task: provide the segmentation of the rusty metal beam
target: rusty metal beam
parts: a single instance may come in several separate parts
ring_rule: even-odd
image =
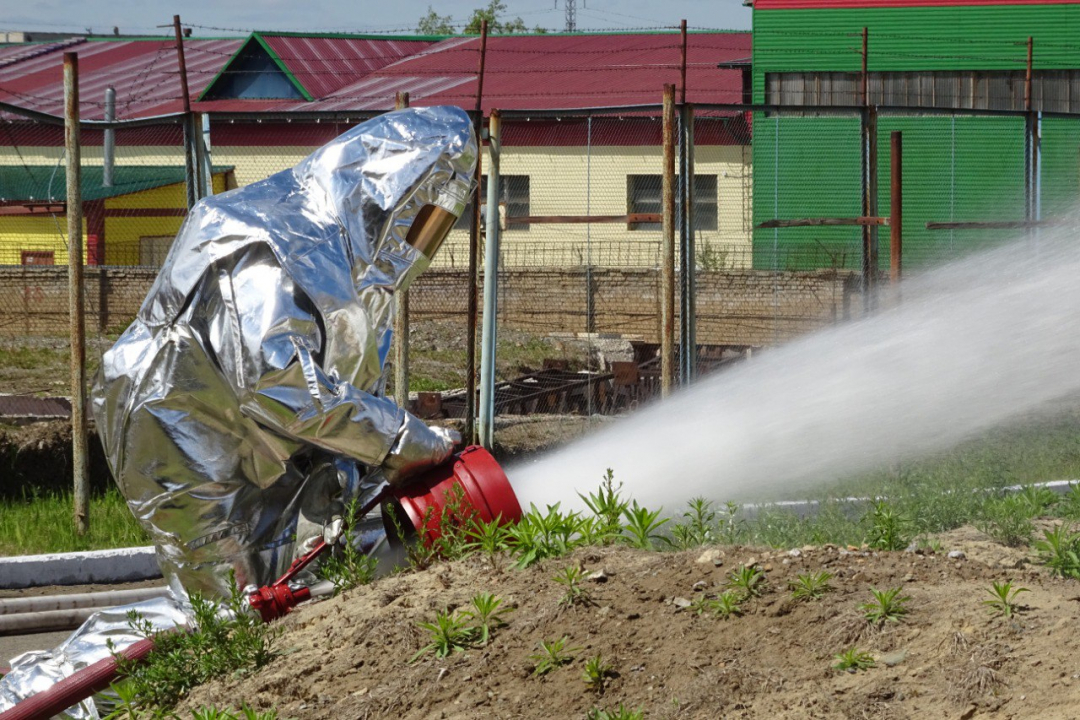
[[[150,217],[186,217],[189,211],[185,208],[106,208],[104,211],[104,217],[125,218]]]
[[[1043,227],[1056,227],[1068,224],[1060,220],[1042,220],[1040,221],[981,221],[959,222],[927,222],[925,226],[927,230],[957,230],[976,229],[981,230],[992,229],[1027,229]]]
[[[666,84],[663,93],[663,128],[662,205],[662,234],[660,291],[661,319],[661,395],[666,398],[673,391],[676,368],[674,353],[675,343],[675,262],[676,254],[675,231],[675,198],[676,188],[675,165],[675,85]]]
[[[0,216],[37,215],[63,214],[66,213],[66,204],[4,204],[0,203]]]
[[[821,226],[888,226],[891,220],[887,217],[855,217],[853,218],[813,218],[791,219],[776,219],[763,222],[754,227],[762,229]]]
[[[607,215],[603,216],[589,215],[543,216],[515,216],[505,218],[505,225],[546,224],[571,224],[604,223],[630,224],[645,223],[662,223],[663,213],[631,213],[623,215]]]

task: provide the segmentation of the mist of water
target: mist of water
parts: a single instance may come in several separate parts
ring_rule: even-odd
[[[1038,243],[1023,241],[959,261],[904,284],[902,302],[869,317],[806,336],[700,382],[537,461],[507,469],[523,506],[561,501],[563,508],[581,508],[576,492],[595,489],[607,467],[612,468],[627,493],[648,507],[679,511],[695,495],[721,501],[794,494],[821,487],[837,478],[949,447],[991,427],[1080,390],[1080,243],[1072,232],[1044,233]]]

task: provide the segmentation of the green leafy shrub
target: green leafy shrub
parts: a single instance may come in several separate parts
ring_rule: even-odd
[[[1011,581],[1000,582],[994,581],[991,588],[986,590],[994,597],[990,600],[984,600],[983,603],[988,606],[991,612],[1010,619],[1019,609],[1015,601],[1017,595],[1022,592],[1030,592],[1028,588],[1022,587],[1013,587]]]
[[[595,517],[596,521],[592,539],[595,544],[612,544],[622,535],[623,529],[621,519],[624,513],[629,507],[629,501],[623,498],[621,492],[622,484],[615,486],[613,469],[608,468],[597,492],[586,495],[578,494]]]
[[[584,570],[577,566],[571,566],[566,568],[559,574],[555,576],[554,580],[567,588],[566,592],[560,600],[560,604],[569,607],[577,605],[587,605],[592,603],[591,593],[580,584],[584,576]]]
[[[582,679],[590,689],[600,694],[603,694],[607,678],[611,675],[613,668],[603,660],[602,656],[599,654],[586,661],[585,668],[582,675]]]
[[[713,503],[703,498],[691,498],[688,509],[682,513],[682,520],[671,527],[672,543],[675,548],[683,550],[717,542],[717,514],[714,508]]]
[[[263,622],[259,616],[251,612],[246,599],[235,583],[230,599],[221,606],[194,593],[190,596],[193,618],[192,629],[188,632],[173,632],[155,633],[152,623],[133,611],[128,614],[128,621],[132,629],[142,636],[155,638],[155,647],[142,663],[132,662],[115,653],[121,680],[118,685],[134,702],[128,704],[128,717],[136,707],[153,717],[163,716],[194,687],[220,677],[253,671],[266,665],[276,654],[275,646],[281,628]]]
[[[609,710],[597,708],[590,709],[587,714],[587,720],[644,720],[644,711],[640,709],[632,709],[625,707],[621,702],[617,708]]]
[[[567,648],[569,639],[566,635],[556,640],[539,642],[540,652],[529,656],[535,665],[532,676],[542,676],[556,669],[573,661],[575,653],[579,651],[579,648]]]
[[[795,580],[789,583],[794,600],[806,602],[821,599],[824,595],[832,590],[831,581],[833,574],[827,571],[819,571],[821,572],[800,574]]]
[[[849,672],[854,672],[875,667],[876,663],[871,654],[865,651],[860,650],[855,647],[852,647],[834,656],[837,661],[832,667],[838,670]]]
[[[1051,569],[1053,573],[1062,577],[1080,578],[1080,534],[1073,531],[1071,524],[1063,523],[1050,530],[1044,530],[1044,539],[1035,542],[1034,546],[1040,557],[1041,562]]]
[[[879,625],[885,622],[898,622],[910,611],[906,604],[911,600],[910,596],[901,596],[902,587],[898,587],[882,591],[874,588],[870,590],[874,599],[859,606],[868,622],[872,624]]]
[[[1009,495],[1001,498],[992,498],[984,503],[979,517],[975,522],[976,527],[995,541],[1011,547],[1017,547],[1029,544],[1035,529],[1031,520],[1032,508],[1030,502],[1018,495]]]
[[[728,576],[728,584],[742,594],[743,600],[752,597],[759,597],[766,588],[766,577],[764,572],[755,566],[745,565],[737,569],[731,571]]]
[[[667,541],[666,537],[659,533],[659,529],[671,519],[669,518],[658,519],[662,510],[652,511],[640,506],[635,499],[629,508],[624,509],[623,516],[627,521],[624,530],[624,540],[633,547],[646,550],[653,550],[655,541]]]
[[[895,511],[883,500],[877,500],[873,504],[869,513],[869,522],[870,528],[867,540],[868,545],[873,549],[890,551],[901,550],[905,549],[910,542],[910,535],[908,531],[909,523],[901,514]]]

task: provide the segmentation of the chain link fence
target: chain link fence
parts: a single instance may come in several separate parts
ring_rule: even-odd
[[[692,193],[675,177],[677,230],[682,237],[674,274],[693,294],[675,320],[685,328],[692,316],[694,373],[705,372],[810,331],[864,315],[871,282],[888,280],[889,226],[865,221],[890,214],[890,135],[900,131],[903,139],[903,260],[906,273],[917,272],[1037,229],[1071,207],[1080,190],[1080,122],[1070,116],[960,110],[779,107],[699,104],[693,108]],[[656,390],[661,339],[663,135],[659,105],[558,111],[503,112],[499,217],[497,411],[520,413],[552,408],[590,413],[629,409]],[[185,149],[180,116],[133,123],[83,123],[82,140],[87,323],[91,361],[133,317],[186,214]],[[60,119],[5,108],[0,124],[0,340],[8,367],[0,375],[0,393],[62,393],[66,352],[67,292],[63,125]],[[443,393],[448,415],[461,414],[467,374],[470,208],[455,227],[433,265],[414,285],[411,295],[410,391]],[[212,160],[198,167],[216,194],[290,168],[319,146],[371,116],[359,113],[207,115],[203,125]],[[547,393],[538,376],[544,372],[566,384],[585,383],[573,402]],[[484,201],[490,158],[485,152],[479,197]],[[867,262],[868,250],[876,247],[876,265]]]

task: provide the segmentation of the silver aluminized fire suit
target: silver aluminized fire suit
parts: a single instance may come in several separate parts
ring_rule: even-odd
[[[201,200],[189,215],[135,321],[106,355],[92,392],[93,411],[113,474],[133,513],[151,535],[175,600],[142,603],[135,608],[163,627],[174,625],[188,593],[220,598],[229,596],[233,572],[240,587],[267,584],[282,574],[307,539],[335,529],[343,501],[371,494],[384,479],[392,484],[448,458],[454,448],[451,433],[429,427],[382,395],[396,292],[405,288],[422,271],[464,207],[476,162],[477,146],[468,116],[456,108],[439,107],[391,112],[355,127],[290,169],[242,188]],[[122,647],[135,639],[115,612],[105,618],[93,618],[53,653],[31,653],[13,661],[13,673],[0,683],[0,709],[106,654],[106,636]],[[382,539],[381,522],[374,522],[358,540],[373,553]]]

